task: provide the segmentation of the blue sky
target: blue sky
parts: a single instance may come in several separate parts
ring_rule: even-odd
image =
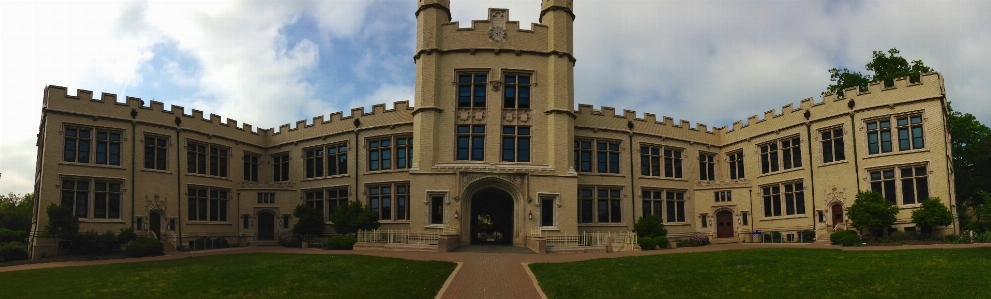
[[[72,94],[76,88],[160,101],[227,117],[264,129],[362,106],[405,100],[412,102],[413,96],[416,0],[252,1],[0,2],[0,193],[32,191],[37,129],[44,85],[66,85]],[[830,83],[826,70],[835,66],[863,72],[872,51],[898,47],[908,59],[919,59],[945,75],[947,94],[956,109],[974,114],[985,124],[991,124],[991,54],[990,1],[633,1],[575,0],[576,102],[648,112],[716,127],[811,97],[821,100],[818,95]],[[510,8],[510,18],[527,27],[538,19],[540,0],[451,0],[453,18],[466,28],[472,19],[484,19],[488,7]]]

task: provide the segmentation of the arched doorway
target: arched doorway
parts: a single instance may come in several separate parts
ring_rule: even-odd
[[[148,218],[149,226],[149,230],[153,233],[156,238],[160,240],[162,239],[161,220],[161,214],[157,212],[150,212]]]
[[[833,221],[832,222],[832,226],[835,228],[837,224],[845,222],[843,220],[843,210],[842,205],[838,204],[836,204],[832,206],[831,211]]]
[[[257,239],[260,240],[275,240],[275,220],[274,215],[270,212],[262,212],[258,214],[257,227],[258,232]]]
[[[732,212],[725,210],[716,213],[717,227],[717,238],[730,238],[734,237],[733,219]]]
[[[471,244],[497,244],[512,245],[514,234],[514,204],[512,196],[508,193],[502,190],[490,187],[475,192],[471,199],[471,212],[469,220],[471,223],[470,234]]]

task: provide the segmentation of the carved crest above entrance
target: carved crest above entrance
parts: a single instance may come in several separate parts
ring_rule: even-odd
[[[490,9],[489,15],[490,27],[489,32],[489,36],[491,40],[497,42],[501,42],[505,40],[507,36],[506,26],[506,22],[508,17],[508,10],[504,9]]]
[[[488,173],[464,173],[461,178],[462,182],[462,186],[467,186],[476,181],[487,178],[494,178],[499,179],[521,186],[525,183],[526,179],[526,174],[510,174]]]
[[[154,210],[159,210],[163,212],[167,212],[167,208],[166,204],[167,198],[163,199],[156,193],[150,198],[146,195],[145,205],[146,209],[145,212],[150,212]]]

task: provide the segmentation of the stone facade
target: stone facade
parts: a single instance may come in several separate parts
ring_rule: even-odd
[[[659,212],[674,238],[701,231],[725,242],[746,241],[753,230],[792,232],[813,229],[821,236],[835,228],[833,206],[838,205],[840,224],[857,191],[886,188],[902,210],[894,227],[913,229],[909,213],[918,207],[910,197],[928,193],[950,205],[953,191],[944,84],[938,73],[870,85],[868,91],[846,90],[843,97],[828,93],[820,103],[809,99],[724,127],[714,128],[650,114],[581,105],[574,111],[573,13],[571,0],[543,0],[539,23],[523,31],[505,9],[490,9],[488,20],[473,21],[470,29],[451,22],[448,0],[419,0],[414,107],[398,101],[390,111],[383,105],[354,109],[346,116],[340,112],[271,129],[260,129],[196,110],[186,116],[182,108],[128,97],[122,104],[114,95],[80,90],[71,96],[64,87],[46,86],[38,143],[35,227],[31,244],[33,252],[54,251],[54,243],[38,233],[47,222],[43,208],[53,203],[73,204],[80,216],[81,231],[137,227],[139,235],[158,236],[178,245],[200,237],[225,237],[242,242],[268,242],[296,222],[290,215],[295,205],[320,202],[326,214],[341,201],[375,202],[382,214],[382,228],[418,231],[449,229],[459,233],[461,245],[482,238],[472,231],[473,199],[500,193],[513,207],[503,222],[510,225],[501,238],[522,247],[531,229],[572,233],[587,231],[630,231],[637,217]],[[888,133],[889,145],[871,139]],[[908,134],[908,147],[903,149],[899,133]],[[890,129],[877,128],[885,119]]]

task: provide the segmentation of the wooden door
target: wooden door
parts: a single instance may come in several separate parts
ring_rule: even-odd
[[[722,211],[716,214],[717,226],[717,238],[732,238],[734,235],[733,230],[733,219],[731,211]]]
[[[162,239],[161,222],[161,218],[159,213],[150,213],[149,218],[149,230],[154,233],[155,237],[160,240]]]
[[[260,213],[258,216],[258,240],[275,240],[275,232],[274,228],[275,222],[273,213]]]
[[[835,228],[837,224],[842,223],[843,223],[843,209],[841,205],[837,204],[838,205],[833,205],[831,210],[833,215],[832,217],[833,219],[832,224]]]

